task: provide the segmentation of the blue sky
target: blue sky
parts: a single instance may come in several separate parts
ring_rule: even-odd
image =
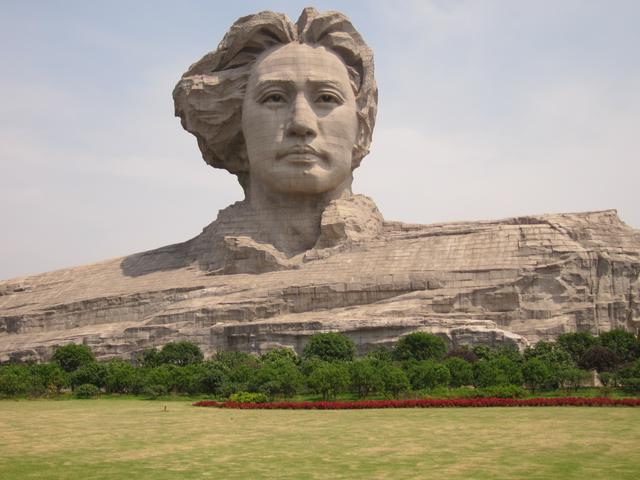
[[[616,208],[624,221],[640,229],[638,186],[640,179],[640,2],[630,1],[424,1],[314,2],[319,10],[337,9],[348,15],[374,51],[380,103],[372,151],[355,174],[354,191],[374,197],[385,218],[417,223],[489,219],[540,213],[589,211]],[[295,20],[306,3],[290,1],[252,2],[74,2],[3,2],[0,23],[0,201],[3,206],[0,265],[0,279],[93,262],[185,240],[199,233],[225,206],[243,196],[231,175],[209,167],[202,161],[194,138],[183,130],[173,114],[171,90],[186,67],[214,48],[237,17],[265,9],[284,12]]]

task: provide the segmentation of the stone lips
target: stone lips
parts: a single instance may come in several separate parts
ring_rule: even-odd
[[[444,336],[454,345],[511,343],[521,346],[572,331],[589,331],[595,334],[618,327],[637,332],[640,326],[640,232],[624,224],[613,211],[519,217],[497,221],[415,225],[384,221],[370,198],[358,196],[332,201],[323,213],[320,238],[314,248],[291,258],[260,239],[260,233],[247,230],[249,212],[241,202],[221,212],[218,219],[193,240],[124,258],[0,282],[0,360],[49,359],[55,346],[73,342],[88,344],[100,358],[131,357],[145,349],[183,338],[195,342],[208,354],[224,349],[260,353],[281,345],[300,351],[308,336],[321,331],[339,331],[352,338],[361,353],[393,342],[408,332],[425,331]]]

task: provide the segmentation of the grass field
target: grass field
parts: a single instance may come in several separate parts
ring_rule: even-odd
[[[580,408],[570,407],[534,408],[420,409],[340,411],[298,411],[224,410],[192,407],[188,401],[147,401],[136,399],[101,399],[97,400],[72,400],[0,401],[0,479],[123,479],[127,478],[180,479],[326,478],[541,479],[640,479],[640,408]]]

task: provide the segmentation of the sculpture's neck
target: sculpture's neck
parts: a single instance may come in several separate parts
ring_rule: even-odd
[[[252,185],[247,193],[247,200],[255,214],[259,229],[277,249],[291,256],[295,255],[313,248],[319,238],[322,213],[331,201],[340,198],[347,198],[351,196],[351,180],[338,188],[319,195],[299,194],[285,194],[266,190],[258,185]]]

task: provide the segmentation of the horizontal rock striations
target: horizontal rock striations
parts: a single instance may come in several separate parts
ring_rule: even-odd
[[[413,331],[426,331],[445,336],[453,344],[495,344],[507,342],[521,346],[572,331],[588,331],[595,334],[619,327],[637,332],[640,326],[640,232],[622,223],[614,211],[520,217],[497,221],[417,225],[383,221],[372,201],[359,195],[332,203],[323,214],[321,235],[315,248],[291,258],[259,240],[259,233],[234,230],[225,212],[199,236],[188,242],[104,262],[0,282],[0,361],[49,358],[55,346],[77,341],[89,345],[101,358],[130,357],[146,349],[179,339],[194,341],[208,354],[220,350],[237,350],[259,353],[281,345],[300,350],[309,334],[324,331],[340,331],[354,340],[361,352],[392,343],[400,336]]]

